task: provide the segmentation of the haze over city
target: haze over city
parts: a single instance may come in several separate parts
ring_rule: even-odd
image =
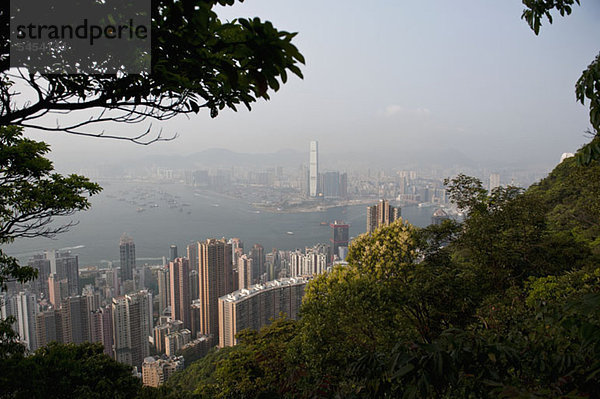
[[[218,9],[222,19],[257,15],[289,31],[299,32],[295,42],[306,58],[303,81],[294,77],[267,101],[256,102],[251,113],[241,107],[237,113],[226,109],[215,119],[211,119],[208,112],[154,124],[155,131],[162,127],[164,136],[177,133],[178,139],[145,147],[126,142],[75,137],[67,134],[27,131],[31,136],[50,143],[58,167],[73,170],[93,164],[121,162],[158,155],[188,155],[212,148],[222,148],[241,153],[271,153],[285,148],[304,153],[308,140],[319,140],[323,153],[333,159],[360,159],[382,167],[407,159],[428,162],[430,158],[448,158],[448,164],[471,164],[484,167],[529,166],[549,170],[557,163],[562,153],[575,151],[588,139],[584,133],[589,127],[587,109],[575,101],[574,85],[582,70],[592,61],[600,34],[600,3],[589,1],[574,9],[570,18],[557,18],[552,25],[544,24],[536,37],[521,18],[521,1],[485,2],[474,0],[451,2],[442,0],[423,2],[408,1],[340,2],[254,0]],[[108,132],[133,135],[146,129],[147,124],[133,125],[112,124],[104,127]]]

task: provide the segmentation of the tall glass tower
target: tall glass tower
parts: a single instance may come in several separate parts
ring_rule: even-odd
[[[134,242],[132,238],[126,234],[123,234],[120,240],[120,256],[121,278],[122,282],[129,280],[133,280],[133,271],[136,267],[135,252],[135,246]]]
[[[315,197],[319,195],[318,191],[319,183],[318,178],[319,174],[318,165],[318,141],[311,141],[310,144],[309,174],[309,197]]]

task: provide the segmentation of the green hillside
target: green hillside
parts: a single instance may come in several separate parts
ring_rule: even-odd
[[[588,167],[580,167],[574,158],[569,158],[560,164],[544,179],[530,188],[528,193],[540,196],[544,206],[548,207],[547,217],[551,228],[556,231],[566,231],[571,233],[578,239],[591,245],[596,253],[600,253],[600,166],[597,160]]]
[[[313,279],[307,291],[300,321],[281,320],[258,332],[245,333],[236,349],[212,353],[167,382],[173,392],[185,392],[199,398],[317,397],[514,398],[552,397],[561,398],[600,397],[600,292],[599,231],[600,167],[596,161],[587,167],[578,166],[572,158],[557,166],[548,177],[525,191],[515,188],[501,188],[488,195],[478,180],[463,175],[447,183],[452,198],[469,213],[463,224],[452,223],[421,229],[399,222],[356,240],[350,249],[349,265]]]

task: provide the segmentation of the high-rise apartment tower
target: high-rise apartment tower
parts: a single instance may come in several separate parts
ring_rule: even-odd
[[[335,221],[329,225],[332,229],[332,237],[330,240],[331,244],[330,245],[332,253],[331,254],[331,260],[332,262],[337,255],[338,259],[340,257],[339,248],[342,247],[348,247],[349,243],[349,225],[343,222],[339,221]]]
[[[209,239],[205,241],[197,243],[198,251],[199,293],[199,297],[201,305],[200,312],[200,332],[205,335],[213,335],[216,341],[219,333],[218,314],[218,301],[219,297],[228,294],[233,286],[232,253],[231,245],[224,239],[219,240],[215,239]]]
[[[135,245],[133,239],[126,234],[122,234],[119,247],[120,249],[120,256],[121,278],[122,282],[129,280],[133,280],[133,271],[136,267],[135,252]]]
[[[379,227],[388,225],[392,223],[396,220],[400,218],[401,212],[400,208],[392,207],[387,200],[381,199],[377,205],[367,207],[367,217],[366,232],[371,233],[375,231]]]
[[[170,300],[172,312],[171,313],[174,319],[182,321],[184,328],[191,329],[190,310],[191,303],[190,294],[190,278],[189,261],[185,258],[176,258],[174,261],[170,262],[169,268],[170,292],[171,300]]]

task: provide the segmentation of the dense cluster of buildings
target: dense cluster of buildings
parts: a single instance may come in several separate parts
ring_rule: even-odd
[[[0,294],[1,318],[14,317],[14,329],[18,332],[23,343],[32,351],[54,341],[65,343],[98,342],[103,344],[105,353],[120,362],[137,367],[146,385],[158,386],[174,372],[184,367],[184,360],[202,357],[214,346],[229,346],[237,344],[236,333],[248,328],[259,329],[284,313],[289,318],[297,318],[305,287],[311,277],[326,272],[335,264],[344,262],[350,244],[349,225],[340,220],[329,224],[331,231],[330,242],[302,249],[266,251],[259,243],[245,249],[240,238],[211,238],[188,245],[182,254],[174,244],[169,247],[169,257],[161,265],[137,265],[135,243],[126,233],[119,239],[119,267],[79,269],[78,257],[69,251],[50,251],[32,256],[27,264],[38,272],[37,279],[24,284],[9,280],[6,292]],[[309,197],[345,197],[348,193],[347,176],[338,172],[319,173],[318,142],[311,142],[307,187]],[[392,206],[389,201],[383,199],[366,209],[366,232],[370,233],[400,218],[400,208]],[[432,223],[437,224],[450,217],[440,208],[433,216]],[[410,174],[401,176],[403,183],[417,177]],[[490,186],[499,185],[499,176],[492,176]],[[441,195],[434,188],[432,196]]]
[[[274,295],[297,302],[302,295],[287,296],[280,293],[289,291],[298,284],[303,287],[308,277],[326,272],[332,265],[345,259],[350,241],[348,224],[340,221],[330,223],[331,237],[329,244],[319,244],[304,249],[267,251],[258,243],[245,251],[243,242],[238,238],[209,239],[188,245],[185,257],[178,256],[178,248],[173,244],[169,249],[170,259],[162,265],[153,267],[136,265],[135,242],[124,233],[119,242],[120,266],[83,273],[79,271],[78,257],[68,251],[47,251],[43,254],[33,255],[28,264],[38,271],[38,278],[24,285],[9,281],[8,290],[2,294],[2,317],[14,316],[16,321],[14,326],[29,349],[34,350],[52,341],[68,343],[101,342],[107,354],[124,363],[140,366],[150,352],[150,343],[159,354],[175,355],[184,347],[201,338],[201,347],[234,342],[234,336],[241,326],[260,326],[283,311],[290,317],[296,316],[296,305],[282,304],[255,312],[257,320],[243,319],[237,316],[246,302]],[[399,217],[400,210],[383,200],[367,209],[367,231],[370,232],[381,226],[391,223]],[[230,332],[227,339],[221,337],[220,332],[226,326]],[[227,317],[231,305],[236,317]],[[228,306],[218,304],[221,297],[227,299],[222,302]],[[81,288],[84,278],[88,284]]]
[[[281,315],[296,319],[306,283],[311,276],[325,272],[348,251],[348,225],[336,221],[332,226],[332,242],[339,254],[332,254],[331,245],[321,244],[301,250],[267,252],[260,244],[254,244],[247,252],[241,239],[209,239],[188,245],[184,256],[179,256],[177,247],[173,245],[169,248],[171,258],[162,265],[152,266],[136,264],[135,244],[132,238],[124,234],[119,241],[120,266],[103,269],[79,270],[78,257],[68,251],[50,251],[32,256],[28,265],[38,270],[38,278],[28,283],[9,282],[6,291],[0,295],[2,318],[13,316],[15,321],[13,326],[28,349],[35,350],[51,342],[70,343],[98,342],[103,344],[105,353],[116,360],[136,367],[148,384],[158,384],[183,365],[182,354],[197,358],[204,356],[212,347],[234,345],[236,333],[246,328],[260,328]],[[158,353],[159,357],[151,357],[150,353]]]
[[[406,165],[400,169],[372,169],[359,161],[355,167],[343,160],[320,156],[320,146],[318,141],[310,141],[308,148],[308,157],[296,167],[274,166],[256,169],[246,166],[221,167],[214,162],[204,165],[205,169],[195,170],[183,169],[174,169],[154,168],[149,177],[161,181],[183,181],[186,185],[208,189],[246,200],[262,208],[284,212],[293,212],[299,209],[317,209],[324,206],[348,205],[373,201],[379,198],[387,198],[402,206],[414,205],[449,206],[449,200],[443,179],[463,173],[480,177],[490,191],[507,183],[518,186],[526,186],[545,174],[535,173],[519,170],[505,170],[501,172],[486,169],[482,170],[459,167],[444,168],[437,166],[424,169],[415,170],[415,165]]]
[[[184,368],[185,362],[184,358],[181,356],[154,356],[150,357],[146,357],[142,365],[142,379],[145,386],[158,387],[164,383],[172,374]]]

